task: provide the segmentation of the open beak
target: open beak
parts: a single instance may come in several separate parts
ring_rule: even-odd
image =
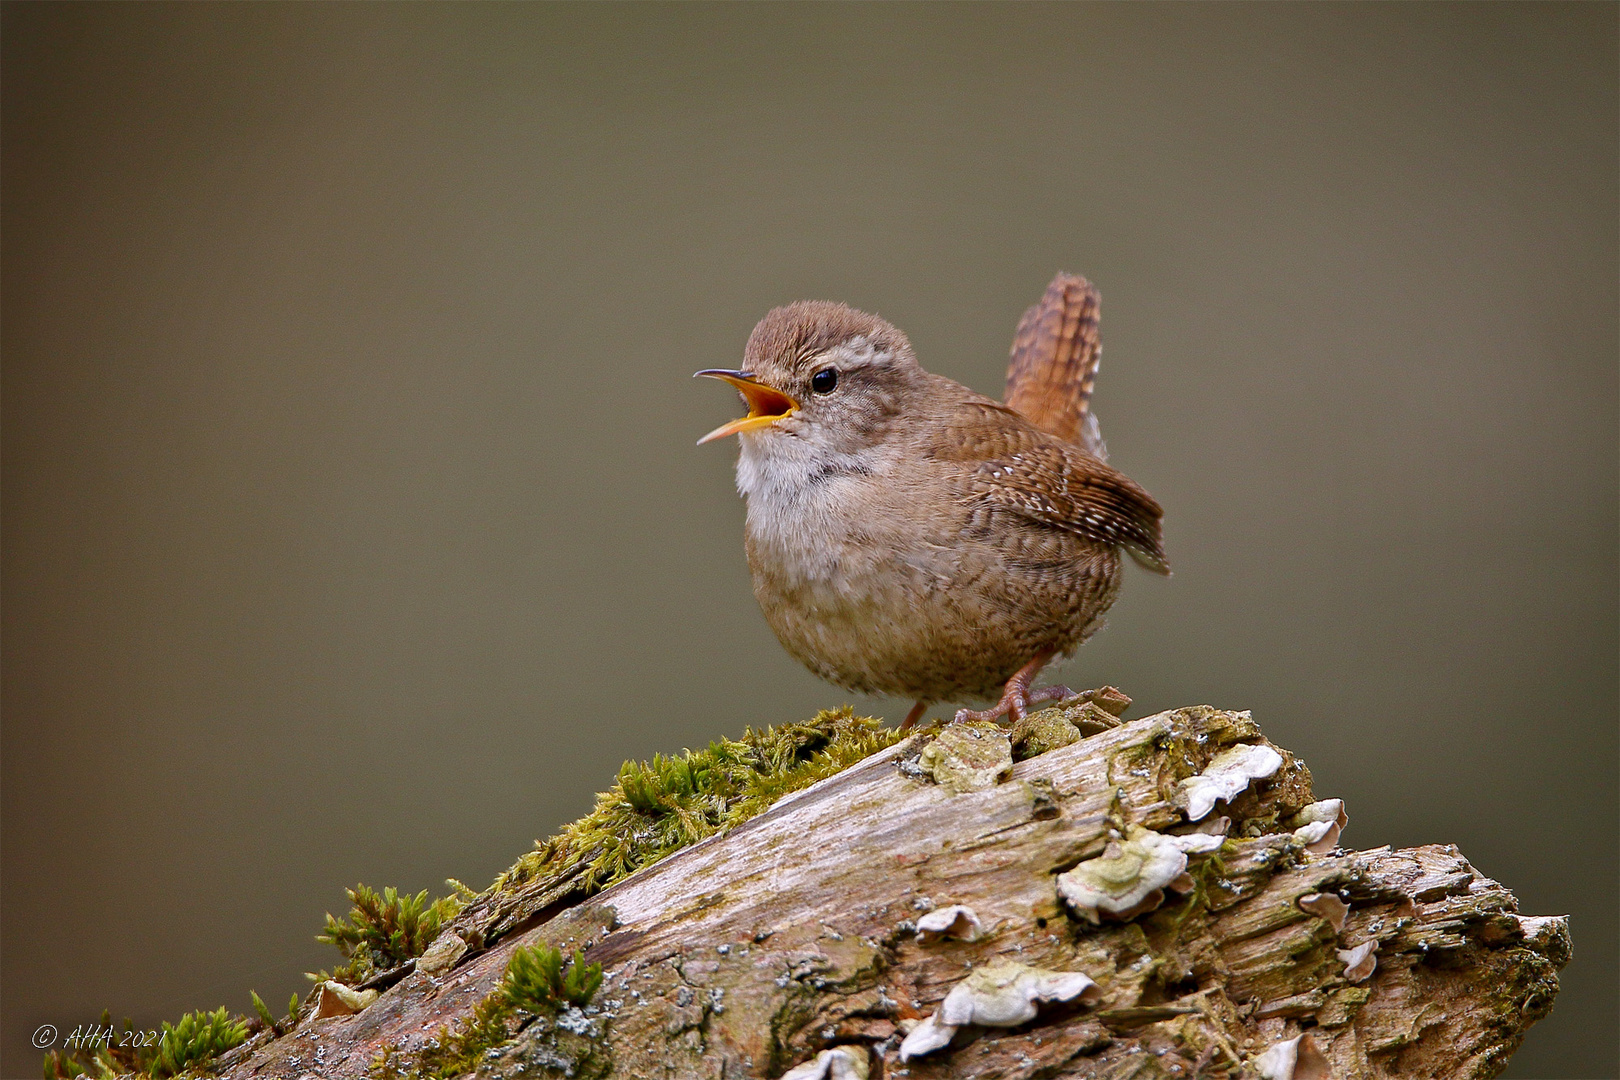
[[[748,415],[722,425],[698,440],[698,445],[744,431],[762,428],[790,415],[799,409],[799,403],[789,396],[757,381],[752,373],[737,370],[705,369],[693,375],[719,379],[733,386],[741,393],[749,408]]]

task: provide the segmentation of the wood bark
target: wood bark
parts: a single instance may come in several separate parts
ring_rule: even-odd
[[[1281,767],[1223,800],[1197,825],[1187,821],[1187,784],[1229,747],[1269,745],[1249,715],[1199,706],[1139,719],[1022,761],[988,787],[956,793],[919,772],[925,732],[782,801],[743,825],[683,850],[591,897],[569,876],[484,894],[464,911],[431,955],[357,1015],[307,1020],[279,1039],[263,1033],[218,1063],[226,1077],[362,1076],[388,1050],[400,1061],[465,1018],[499,984],[513,948],[542,940],[602,963],[607,981],[587,1010],[533,1020],[483,1057],[477,1076],[777,1077],[835,1047],[872,1077],[1062,1077],[1151,1078],[1296,1076],[1473,1078],[1498,1075],[1530,1025],[1549,1011],[1570,949],[1566,919],[1518,916],[1514,897],[1448,845],[1311,853],[1291,820],[1316,799],[1307,768],[1280,747]],[[1188,855],[1187,872],[1154,908],[1094,923],[1059,897],[1057,875],[1114,851],[1143,829],[1175,837],[1224,817],[1230,826],[1219,850]],[[1098,1001],[1041,1002],[1036,1017],[1012,1027],[962,1025],[948,1047],[902,1062],[901,1041],[972,973],[997,964],[1085,974],[1098,984]],[[982,928],[977,940],[917,934],[920,916],[951,904],[970,907]],[[1303,1036],[1291,1067],[1273,1047]]]

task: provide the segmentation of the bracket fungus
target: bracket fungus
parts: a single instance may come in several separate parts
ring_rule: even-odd
[[[924,941],[932,941],[948,938],[969,942],[977,941],[983,928],[979,918],[972,908],[962,905],[952,905],[934,910],[918,918],[915,923],[918,938]]]
[[[1183,804],[1189,821],[1197,821],[1209,814],[1218,800],[1229,800],[1246,789],[1253,780],[1268,778],[1277,772],[1284,760],[1276,750],[1266,744],[1240,744],[1217,754],[1200,774],[1180,780],[1175,801]]]
[[[1294,836],[1304,843],[1308,851],[1317,854],[1324,854],[1336,848],[1341,831],[1348,823],[1348,816],[1342,799],[1328,799],[1309,804],[1291,818],[1289,824],[1294,826]]]
[[[1330,924],[1336,934],[1342,932],[1349,909],[1348,905],[1337,896],[1331,893],[1310,893],[1298,898],[1295,903],[1299,909],[1322,918]]]
[[[821,1051],[814,1059],[796,1066],[784,1073],[779,1080],[868,1080],[870,1069],[869,1053],[864,1047],[841,1045]]]
[[[1078,1002],[1083,1005],[1094,1005],[1101,999],[1101,989],[1084,973],[1050,971],[1000,959],[972,972],[948,993],[936,1011],[909,1033],[899,1048],[902,1063],[946,1047],[960,1027],[972,1024],[987,1027],[1016,1027],[1037,1017],[1039,1002]]]
[[[1308,1032],[1294,1038],[1274,1044],[1251,1062],[1255,1072],[1263,1080],[1332,1080],[1328,1061]]]
[[[1378,943],[1375,938],[1353,948],[1337,951],[1338,958],[1345,963],[1344,978],[1353,983],[1360,983],[1370,977],[1376,968],[1376,951]]]
[[[1095,924],[1101,911],[1123,921],[1157,908],[1163,901],[1164,887],[1188,891],[1193,883],[1185,875],[1188,853],[1205,853],[1218,849],[1224,841],[1223,836],[1200,833],[1167,835],[1133,824],[1122,838],[1111,839],[1102,855],[1082,862],[1057,878],[1058,894],[1072,909]]]
[[[320,983],[317,988],[318,999],[314,1015],[318,1018],[349,1015],[359,1012],[375,1002],[380,995],[377,989],[357,990],[335,981],[328,980]]]
[[[960,794],[987,789],[1009,778],[1013,767],[1012,745],[1007,733],[995,724],[960,723],[948,725],[937,737],[923,748],[918,759],[919,769],[952,794]]]

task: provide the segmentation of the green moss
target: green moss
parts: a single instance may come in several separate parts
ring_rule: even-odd
[[[280,1034],[280,1030],[276,1020],[267,1006],[255,990],[250,990],[250,996],[257,1015],[266,1027]]]
[[[451,895],[428,902],[426,889],[415,895],[398,893],[394,887],[387,887],[379,894],[362,883],[346,891],[353,908],[348,916],[340,920],[327,913],[325,928],[316,940],[336,946],[347,963],[333,971],[313,973],[309,977],[316,982],[331,979],[352,985],[377,972],[391,969],[421,955],[438,934],[443,924],[460,911],[473,892],[453,878]]]
[[[495,882],[494,890],[508,889],[539,877],[561,877],[583,866],[583,889],[592,894],[665,856],[758,815],[782,797],[835,774],[905,737],[845,708],[821,712],[810,721],[746,730],[740,740],[721,739],[700,750],[623,764],[613,787],[598,796],[593,810],[538,846]],[[412,1056],[386,1047],[371,1064],[373,1080],[430,1080],[472,1072],[491,1050],[508,1042],[520,1031],[524,1014],[533,1014],[556,1038],[560,1037],[548,1024],[565,1005],[583,1007],[602,984],[602,969],[577,955],[565,969],[560,950],[541,944],[515,951],[501,985],[465,1021],[441,1032],[435,1044]],[[322,940],[337,940],[330,928]]]
[[[508,1003],[515,1008],[537,1013],[552,1010],[564,1002],[581,1007],[587,1004],[602,984],[603,974],[601,964],[585,964],[580,953],[576,951],[565,972],[561,950],[543,943],[515,950],[509,962],[501,990]]]
[[[857,717],[847,708],[823,711],[810,721],[747,730],[739,740],[721,739],[701,750],[624,764],[613,787],[597,797],[595,809],[540,845],[495,882],[497,890],[535,878],[560,874],[584,864],[583,888],[595,892],[677,850],[748,820],[782,797],[836,773],[903,738],[902,733],[881,727],[878,720]]]
[[[250,995],[255,1011],[263,1025],[277,1037],[286,1033],[296,1026],[298,1018],[299,1000],[296,992],[292,994],[288,1007],[287,1017],[277,1021],[263,1000],[256,992],[250,990]]]
[[[156,1054],[147,1071],[149,1075],[156,1077],[175,1076],[192,1066],[206,1061],[242,1043],[247,1038],[247,1024],[230,1016],[223,1006],[213,1012],[201,1011],[185,1014],[175,1026],[164,1023]]]
[[[197,1070],[219,1055],[241,1044],[247,1038],[248,1026],[244,1019],[232,1016],[222,1007],[211,1012],[205,1010],[184,1014],[177,1024],[162,1023],[158,1042],[147,1049],[130,1021],[126,1019],[122,1033],[113,1036],[110,1014],[103,1012],[101,1028],[110,1034],[95,1049],[74,1052],[54,1051],[44,1057],[44,1080],[56,1080],[84,1075],[105,1078],[135,1075],[155,1078],[176,1076],[188,1070]]]
[[[371,1080],[441,1080],[474,1072],[489,1050],[510,1040],[515,1032],[508,1026],[515,1010],[498,991],[479,1003],[467,1020],[442,1030],[420,1052],[408,1056],[394,1046],[383,1047],[372,1061],[368,1074]]]
[[[474,1071],[490,1051],[511,1041],[530,1020],[550,1021],[566,1006],[585,1007],[603,983],[603,973],[600,964],[585,964],[577,951],[565,968],[561,951],[544,943],[514,950],[501,984],[476,1006],[467,1020],[445,1028],[416,1055],[406,1055],[394,1046],[384,1047],[373,1060],[369,1073],[372,1080],[442,1080]]]
[[[147,1061],[151,1058],[150,1051],[143,1053],[140,1047],[141,1039],[130,1019],[126,1018],[120,1031],[101,1040],[98,1046],[49,1051],[44,1057],[43,1073],[45,1080],[69,1080],[80,1075],[101,1078],[145,1073]],[[114,1028],[110,1011],[104,1010],[96,1027],[99,1032],[112,1032]]]
[[[583,866],[583,889],[592,894],[677,850],[751,819],[783,797],[831,776],[905,737],[845,708],[821,711],[812,720],[747,730],[739,740],[721,739],[701,750],[624,764],[613,787],[597,797],[596,808],[529,853],[494,883],[495,891],[542,876],[563,875]],[[552,1019],[564,1005],[585,1006],[602,983],[601,965],[586,965],[578,953],[565,968],[560,951],[542,945],[516,952],[503,982],[466,1020],[441,1033],[436,1044],[411,1057],[386,1047],[372,1064],[372,1075],[384,1079],[454,1077],[474,1070],[489,1050],[509,1042],[526,1022],[522,1017]],[[352,910],[341,920],[329,914],[317,939],[338,948],[344,964],[308,977],[354,985],[421,955],[474,893],[453,878],[451,895],[429,901],[426,890],[411,896],[388,886],[379,893],[363,884],[347,890]],[[221,1010],[186,1014],[176,1026],[165,1024],[158,1046],[144,1051],[113,1045],[45,1055],[45,1080],[68,1080],[82,1074],[100,1078],[135,1075],[165,1077],[198,1067],[246,1039],[248,1023]],[[257,993],[250,993],[256,1014],[277,1037],[297,1026],[299,1003],[294,993],[286,1018],[278,1021]],[[578,1042],[576,1034],[554,1032],[555,1038]],[[111,1029],[110,1015],[103,1014],[102,1028]]]

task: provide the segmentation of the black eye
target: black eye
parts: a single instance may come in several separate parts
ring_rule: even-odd
[[[826,394],[832,392],[838,382],[838,373],[835,368],[829,367],[816,372],[812,377],[810,384],[813,391],[819,394]]]

